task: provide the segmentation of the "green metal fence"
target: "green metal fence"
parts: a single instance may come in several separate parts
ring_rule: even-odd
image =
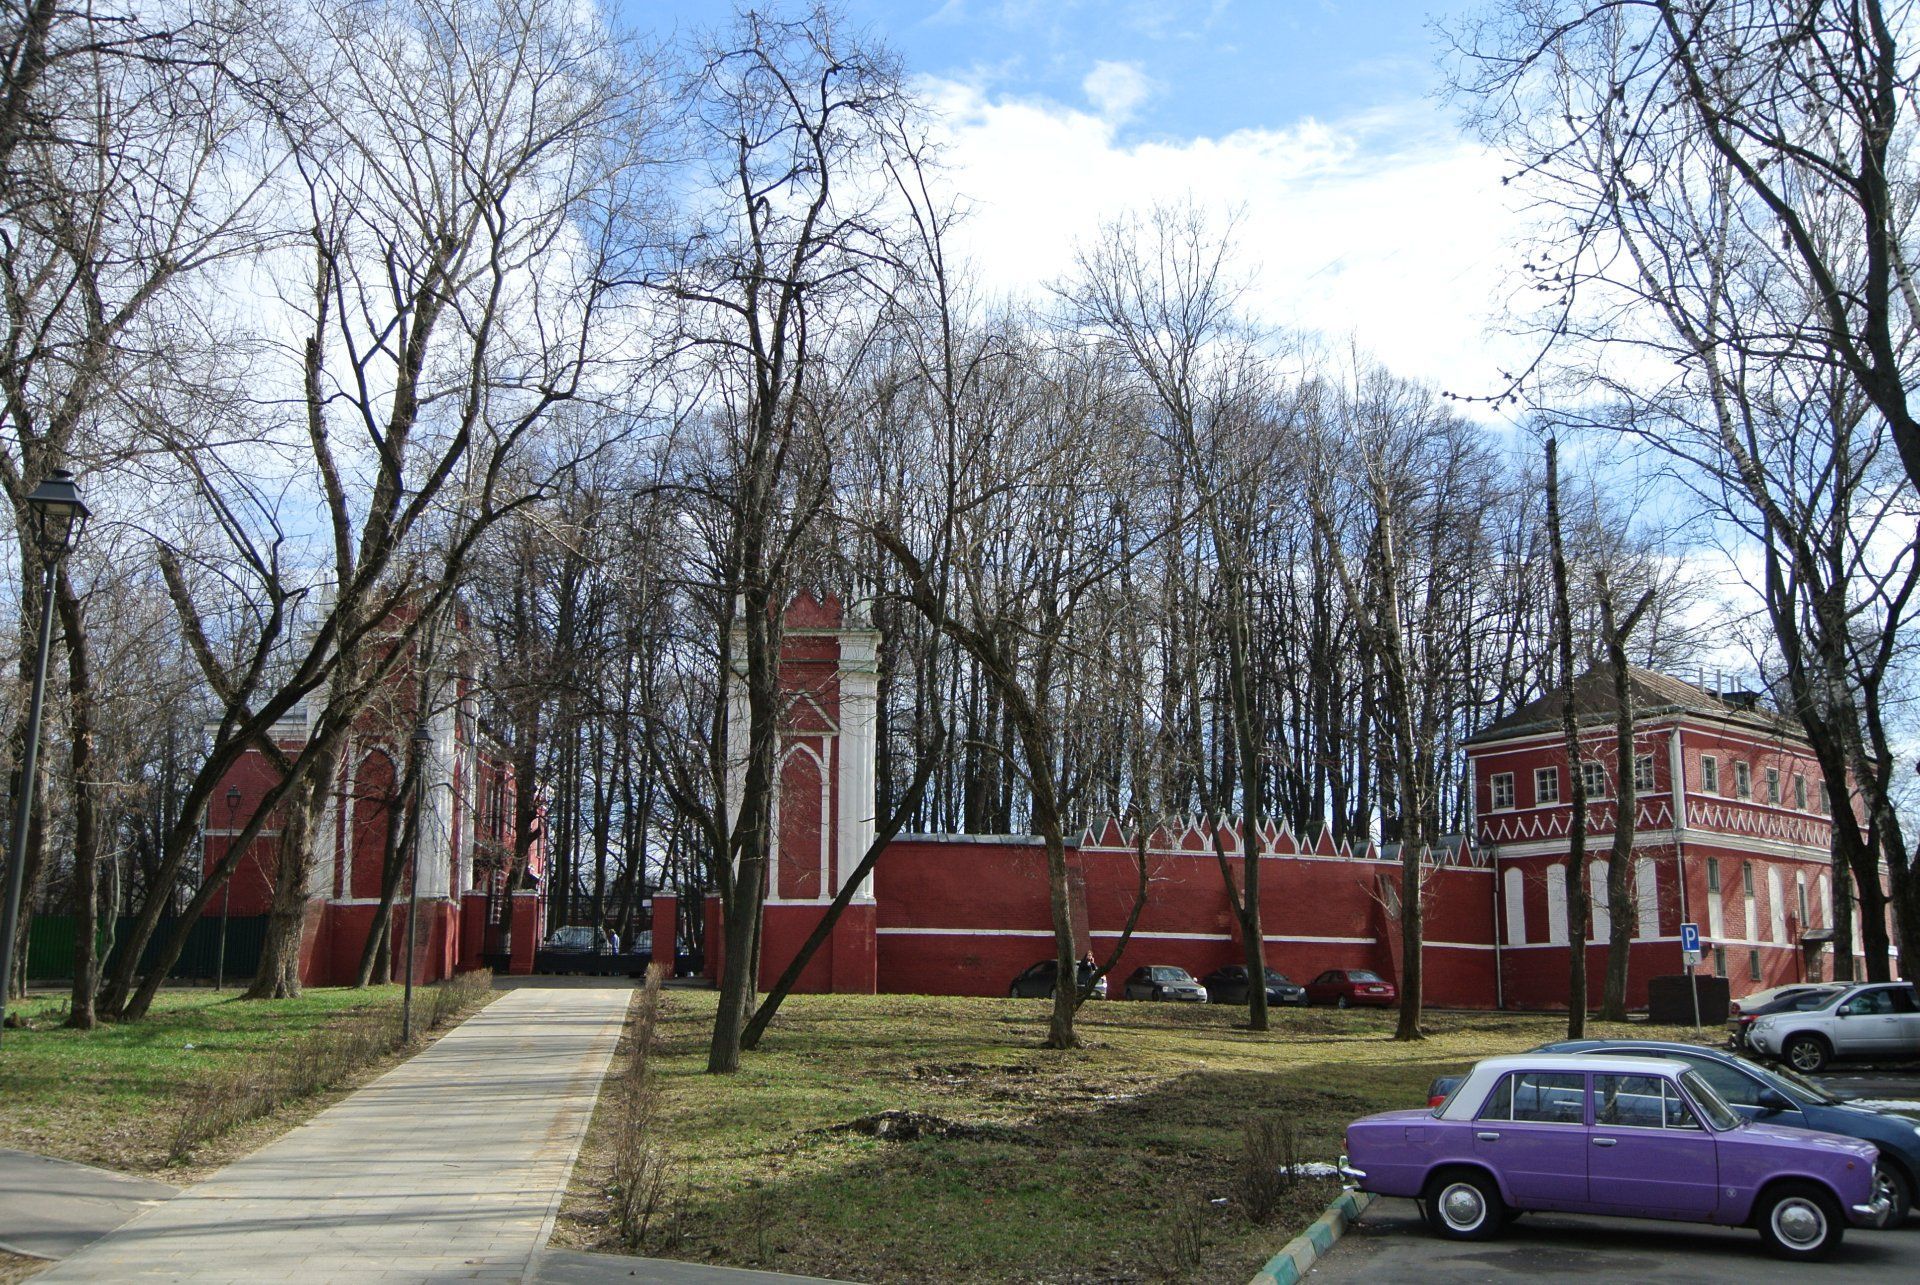
[[[72,977],[76,929],[73,915],[40,914],[34,917],[27,959],[28,978],[32,981],[64,980]],[[178,979],[211,979],[215,976],[223,925],[220,916],[207,916],[194,923],[186,944],[168,976]],[[266,916],[236,916],[224,922],[227,935],[225,973],[228,979],[250,977],[257,968],[266,930]],[[96,942],[98,950],[107,950],[111,941],[113,954],[107,963],[110,968],[133,931],[134,918],[124,915],[111,939],[103,927]],[[163,944],[170,938],[176,920],[164,917],[142,957],[141,972],[151,967]]]

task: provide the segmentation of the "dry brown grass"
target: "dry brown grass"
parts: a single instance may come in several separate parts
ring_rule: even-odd
[[[0,1285],[13,1285],[37,1274],[52,1265],[48,1260],[16,1255],[0,1251]]]
[[[200,1146],[246,1123],[274,1115],[287,1106],[360,1080],[369,1068],[385,1064],[397,1052],[413,1053],[426,1036],[478,1007],[492,997],[491,975],[470,972],[429,988],[416,989],[417,1015],[412,1046],[402,1043],[402,1015],[397,1007],[382,1006],[362,1010],[230,1067],[224,1074],[203,1080],[182,1102],[169,1142],[168,1159],[174,1166],[188,1163]]]
[[[711,991],[665,990],[649,1062],[660,1093],[651,1127],[670,1154],[687,1205],[677,1259],[877,1282],[1243,1280],[1324,1209],[1338,1189],[1335,1179],[1305,1176],[1279,1190],[1264,1226],[1251,1219],[1241,1175],[1248,1122],[1285,1119],[1298,1161],[1332,1161],[1347,1121],[1379,1109],[1424,1104],[1428,1080],[1494,1053],[1520,1050],[1562,1035],[1564,1018],[1431,1013],[1427,1041],[1393,1042],[1391,1013],[1285,1010],[1267,1035],[1244,1030],[1244,1012],[1207,1007],[1095,1001],[1081,1015],[1088,1048],[1070,1053],[1043,1049],[1044,1005],[1023,1001],[892,996],[795,996],[736,1076],[703,1074],[714,1001]],[[604,1094],[554,1240],[557,1246],[623,1251],[608,1195],[617,1109]],[[1257,1143],[1285,1162],[1285,1130]]]
[[[651,1061],[656,1044],[663,972],[660,965],[649,965],[627,1034],[628,1045],[610,1092],[614,1095],[614,1134],[608,1176],[607,1198],[614,1227],[624,1247],[638,1253],[670,1253],[679,1243],[682,1227],[680,1201],[673,1187],[671,1158],[662,1140],[659,1125],[661,1094]]]
[[[310,989],[294,1000],[250,1001],[201,989],[163,990],[150,1018],[84,1032],[61,1028],[54,1020],[58,998],[30,1000],[23,1007],[35,1016],[33,1028],[6,1036],[6,1093],[0,1095],[0,1145],[128,1172],[151,1173],[171,1183],[190,1183],[281,1135],[403,1059],[412,1051],[396,1049],[360,1066],[332,1087],[285,1101],[267,1114],[245,1119],[195,1146],[186,1163],[169,1163],[181,1120],[210,1083],[230,1084],[250,1066],[280,1058],[283,1050],[375,1012],[398,1011],[399,987],[386,986],[366,989]],[[415,995],[427,1023],[459,994],[461,1012],[491,995],[491,978],[476,973],[442,997],[437,987]],[[445,1007],[443,1023],[457,1014],[453,1007]]]

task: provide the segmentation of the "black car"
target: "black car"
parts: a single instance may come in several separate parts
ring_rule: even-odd
[[[1047,998],[1054,995],[1058,961],[1047,959],[1035,963],[1015,978],[1008,989],[1010,998]],[[1083,961],[1077,967],[1077,983],[1083,991],[1096,972],[1093,966]],[[1093,985],[1092,998],[1106,999],[1108,989],[1106,977],[1102,976]]]
[[[1207,975],[1200,980],[1212,1004],[1245,1004],[1249,997],[1249,971],[1245,965],[1227,965]],[[1307,999],[1305,988],[1272,969],[1265,971],[1267,997],[1270,1005],[1307,1006]]]
[[[1920,1122],[1906,1115],[1854,1105],[1784,1067],[1767,1067],[1730,1052],[1682,1043],[1653,1040],[1581,1040],[1543,1044],[1533,1052],[1607,1055],[1640,1054],[1685,1062],[1709,1082],[1734,1109],[1747,1118],[1775,1126],[1832,1133],[1873,1143],[1881,1153],[1876,1173],[1876,1196],[1885,1195],[1894,1207],[1889,1226],[1901,1226],[1910,1211],[1920,1173]]]
[[[1185,968],[1168,965],[1150,965],[1138,968],[1128,978],[1123,989],[1124,998],[1131,1000],[1162,1000],[1207,1003],[1209,995]]]
[[[604,928],[581,925],[556,928],[539,949],[557,953],[599,954],[612,952],[611,938]]]

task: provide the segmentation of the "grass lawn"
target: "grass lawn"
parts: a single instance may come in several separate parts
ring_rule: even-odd
[[[182,989],[161,992],[148,1019],[81,1032],[56,1025],[66,1003],[65,995],[38,997],[14,1006],[39,1022],[31,1029],[5,1031],[0,1047],[0,1145],[185,1183],[262,1144],[337,1099],[344,1090],[315,1095],[240,1127],[198,1148],[190,1165],[167,1165],[167,1141],[196,1084],[269,1048],[339,1022],[357,1009],[399,1009],[402,987],[382,986],[363,989],[310,989],[294,1000],[242,1001],[235,990]],[[400,1059],[398,1054],[368,1066],[353,1082],[361,1083]],[[416,991],[416,1016],[422,1011],[422,994]]]
[[[1432,1013],[1424,1042],[1394,1043],[1392,1014],[1276,1009],[1272,1033],[1244,1031],[1244,1009],[1092,1001],[1079,1023],[1090,1048],[1068,1054],[1040,1048],[1046,1007],[1039,1001],[881,996],[805,996],[790,998],[761,1047],[732,1078],[702,1074],[714,1000],[711,991],[665,991],[657,1072],[665,1093],[664,1130],[680,1189],[679,1237],[648,1245],[648,1252],[683,1259],[870,1281],[1025,1281],[1246,1280],[1338,1192],[1335,1178],[1302,1180],[1267,1226],[1252,1226],[1238,1211],[1236,1168],[1245,1121],[1262,1115],[1292,1122],[1300,1162],[1334,1160],[1347,1122],[1367,1112],[1423,1104],[1430,1079],[1495,1053],[1521,1050],[1564,1033],[1564,1017]],[[604,1093],[554,1243],[616,1251],[603,1197],[615,1114]],[[973,1128],[901,1142],[835,1129],[864,1116],[905,1108]],[[1640,1028],[1592,1026],[1592,1034],[1624,1034]]]

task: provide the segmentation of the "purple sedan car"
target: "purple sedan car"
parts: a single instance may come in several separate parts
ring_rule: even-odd
[[[1647,1057],[1535,1054],[1482,1060],[1439,1107],[1376,1114],[1349,1125],[1340,1170],[1351,1186],[1379,1194],[1420,1199],[1431,1227],[1445,1237],[1469,1240],[1490,1238],[1521,1211],[1542,1210],[1754,1226],[1774,1254],[1792,1260],[1824,1259],[1840,1244],[1846,1225],[1884,1226],[1891,1207],[1873,1192],[1876,1147],[1847,1137],[1754,1124],[1735,1112],[1700,1075],[1679,1061]]]

